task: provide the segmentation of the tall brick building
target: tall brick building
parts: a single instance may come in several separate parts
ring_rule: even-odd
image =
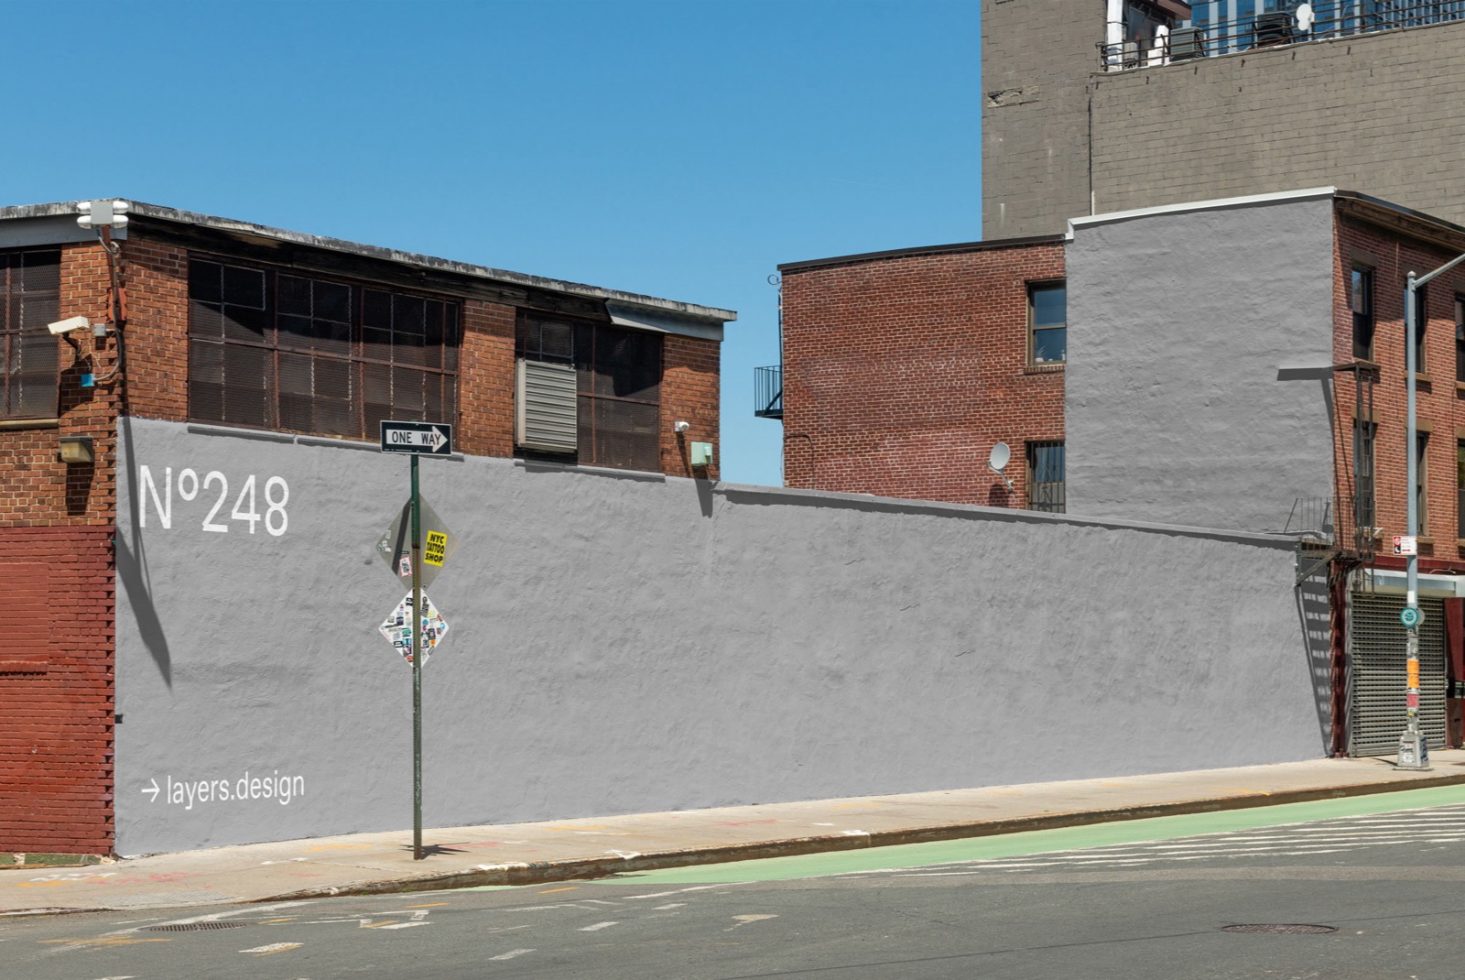
[[[1465,189],[1457,159],[1465,124],[1452,113],[1426,113],[1425,104],[1451,105],[1465,95],[1465,9],[1458,4],[1389,3],[1382,0],[1318,0],[1304,31],[1295,17],[1299,2],[1264,5],[1256,0],[1212,0],[1191,4],[1162,0],[982,0],[983,233],[986,238],[1058,233],[1072,216],[1327,185],[1355,187],[1453,222],[1465,222]],[[1114,34],[1106,25],[1119,7]]]
[[[132,204],[124,219],[82,229],[77,203],[0,208],[0,327],[5,359],[0,406],[0,598],[9,616],[11,638],[0,665],[0,851],[110,853],[113,843],[117,599],[119,435],[130,419],[168,420],[200,428],[370,445],[385,418],[454,422],[457,447],[468,455],[518,457],[535,466],[580,466],[715,478],[717,466],[691,467],[692,442],[718,443],[719,346],[730,311],[425,257],[144,204]],[[225,499],[221,473],[189,470],[154,493],[220,499],[203,530],[226,530],[230,520],[266,536],[284,532],[283,485],[246,483]]]

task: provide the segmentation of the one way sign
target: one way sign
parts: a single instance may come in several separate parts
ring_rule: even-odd
[[[448,423],[436,423],[382,420],[381,425],[381,451],[388,452],[443,456],[453,454],[452,435],[452,425]]]

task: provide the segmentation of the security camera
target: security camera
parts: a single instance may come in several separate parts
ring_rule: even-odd
[[[48,330],[53,335],[64,335],[76,331],[90,329],[92,325],[90,320],[85,316],[76,316],[48,324]]]

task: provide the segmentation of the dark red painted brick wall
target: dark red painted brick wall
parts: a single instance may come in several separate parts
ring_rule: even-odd
[[[1029,441],[1063,440],[1063,369],[1028,367],[1027,283],[1064,278],[1063,244],[1052,242],[878,258],[783,272],[783,381],[785,482],[788,486],[999,506],[1023,506],[1025,499],[1024,444]],[[1000,439],[1013,449],[1011,494],[987,467],[989,450]]]
[[[6,644],[0,655],[0,718],[4,719],[0,745],[0,852],[110,853],[113,846],[114,590],[111,527],[56,526],[0,529],[0,604],[7,614]]]

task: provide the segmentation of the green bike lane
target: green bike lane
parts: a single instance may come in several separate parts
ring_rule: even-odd
[[[630,873],[584,882],[608,887],[726,883],[807,879],[853,873],[917,868],[938,864],[1001,859],[1114,845],[1146,843],[1288,825],[1465,804],[1465,786],[1451,786],[1258,807],[1176,815],[980,837],[868,848]],[[482,886],[479,890],[496,890],[505,886]]]

